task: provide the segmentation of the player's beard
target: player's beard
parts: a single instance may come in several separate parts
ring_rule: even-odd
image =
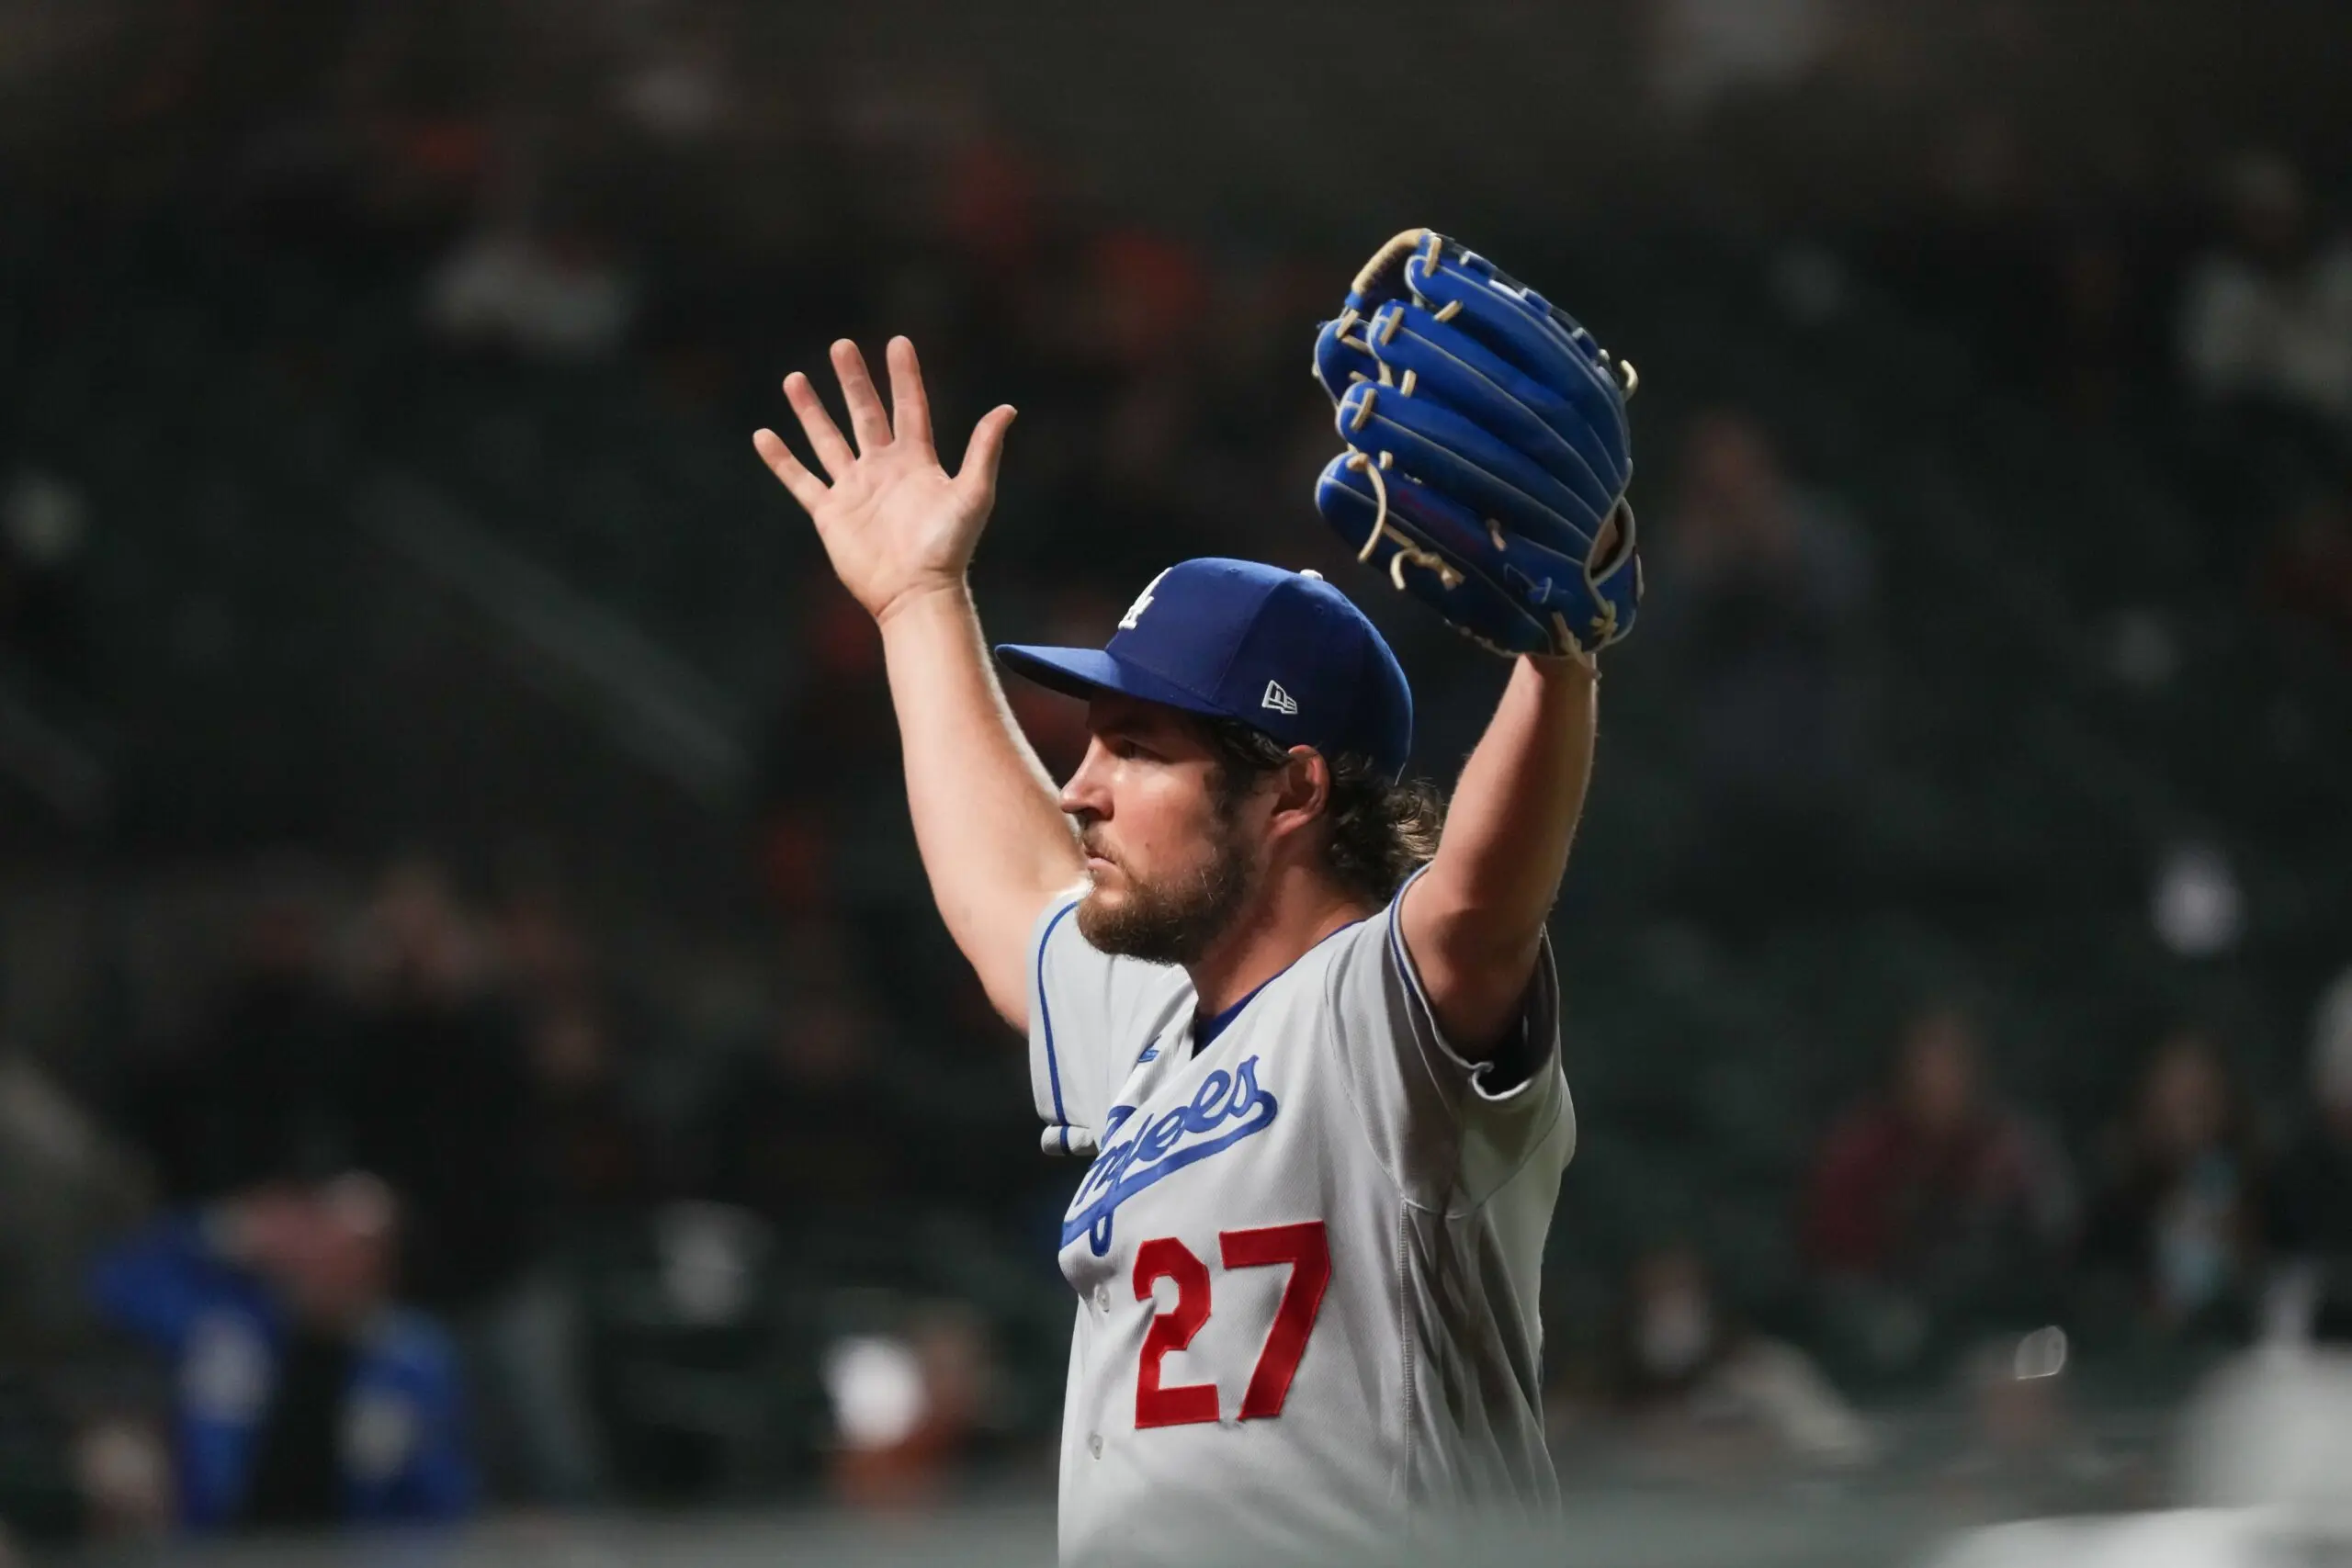
[[[1116,906],[1105,906],[1097,893],[1090,893],[1078,907],[1077,919],[1081,934],[1100,952],[1156,964],[1187,966],[1200,960],[1232,926],[1255,882],[1252,852],[1236,831],[1235,817],[1222,812],[1213,821],[1204,863],[1182,875],[1147,882],[1123,862],[1114,861],[1125,879],[1125,896]],[[1085,837],[1088,852],[1109,859],[1106,848],[1090,833]]]

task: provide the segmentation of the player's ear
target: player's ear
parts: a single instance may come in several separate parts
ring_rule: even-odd
[[[1329,808],[1331,785],[1331,771],[1328,761],[1318,751],[1307,747],[1291,747],[1285,761],[1273,774],[1274,795],[1269,827],[1281,833],[1313,821]]]

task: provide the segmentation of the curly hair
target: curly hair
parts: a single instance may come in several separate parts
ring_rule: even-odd
[[[1326,873],[1345,891],[1374,905],[1386,905],[1410,874],[1435,855],[1445,811],[1444,796],[1425,780],[1391,781],[1369,758],[1352,752],[1328,758],[1331,775],[1326,814],[1330,828],[1323,846]],[[1212,788],[1219,811],[1228,811],[1264,778],[1288,760],[1288,750],[1272,738],[1238,720],[1207,718],[1201,720],[1217,761]]]

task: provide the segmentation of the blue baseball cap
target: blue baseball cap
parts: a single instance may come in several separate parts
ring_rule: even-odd
[[[1318,576],[1228,558],[1202,558],[1170,566],[1146,586],[1102,649],[1000,644],[993,651],[1005,668],[1054,690],[1082,697],[1111,691],[1204,716],[1238,720],[1287,746],[1306,745],[1329,757],[1350,752],[1367,756],[1392,779],[1402,774],[1412,742],[1412,699],[1403,669],[1377,629],[1348,598]]]

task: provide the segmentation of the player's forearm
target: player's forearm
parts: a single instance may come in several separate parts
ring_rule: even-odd
[[[1019,1028],[1026,1024],[1025,956],[1032,923],[1050,897],[1082,879],[1084,864],[1051,781],[1014,720],[992,670],[969,592],[959,586],[918,594],[894,606],[882,623],[888,671],[900,732],[910,809],[919,848],[941,916],[1000,1012]]]
[[[1589,669],[1570,660],[1521,657],[1487,728],[1464,766],[1450,804],[1439,853],[1426,879],[1488,940],[1513,940],[1532,945],[1555,900],[1586,792],[1592,761],[1597,711],[1597,682]]]
[[[1453,794],[1437,856],[1407,897],[1405,934],[1450,1034],[1464,1045],[1486,1040],[1508,1023],[1536,959],[1544,923],[1555,899],[1589,778],[1597,715],[1597,685],[1591,671],[1574,661],[1521,657],[1487,731],[1466,762]]]

